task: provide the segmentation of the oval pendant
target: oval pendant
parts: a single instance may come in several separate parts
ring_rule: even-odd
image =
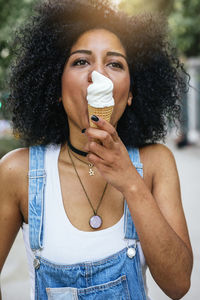
[[[102,220],[100,216],[96,215],[94,215],[90,218],[89,222],[89,226],[90,224],[91,228],[95,229],[99,229],[100,228],[102,224]]]
[[[135,248],[128,248],[127,252],[127,256],[132,259],[136,254],[136,252]]]

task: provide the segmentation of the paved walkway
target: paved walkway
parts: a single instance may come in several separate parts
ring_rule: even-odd
[[[189,147],[179,150],[176,149],[171,142],[168,145],[172,150],[176,159],[180,177],[182,192],[183,204],[187,221],[194,253],[194,265],[191,288],[189,292],[183,299],[186,300],[196,300],[200,299],[200,227],[199,223],[200,215],[200,175],[200,147]],[[26,258],[25,250],[23,244],[21,231],[20,232],[9,255],[4,267],[2,274],[2,282],[3,300],[29,300],[29,283]],[[148,281],[150,294],[153,300],[166,300],[170,298],[163,294],[153,281],[149,273],[148,274]]]

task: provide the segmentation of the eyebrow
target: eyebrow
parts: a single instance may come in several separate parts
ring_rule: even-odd
[[[124,55],[118,52],[113,51],[109,51],[105,54],[108,56],[116,56],[123,57],[127,62],[127,57]],[[88,50],[83,50],[79,49],[81,50],[77,50],[71,53],[70,56],[77,53],[81,53],[89,55],[92,55],[92,51]]]

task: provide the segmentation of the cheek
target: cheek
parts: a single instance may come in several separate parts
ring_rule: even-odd
[[[128,99],[130,88],[130,84],[128,79],[126,82],[124,81],[125,84],[119,83],[121,84],[115,85],[113,96],[115,100],[115,104],[112,117],[111,120],[111,124],[115,127],[118,121],[121,117],[126,107]]]
[[[62,83],[62,97],[63,105],[67,114],[69,118],[73,116],[78,115],[81,113],[83,115],[87,115],[87,104],[86,97],[85,92],[86,94],[86,88],[84,88],[84,86],[82,78],[75,76],[74,74],[65,72],[63,75],[61,83]]]
[[[121,84],[116,85],[113,92],[113,96],[115,100],[116,104],[119,103],[121,103],[122,105],[123,101],[125,105],[128,99],[130,89],[130,85],[129,82],[123,82],[126,84],[119,83]]]
[[[130,77],[128,72],[126,72],[116,78],[113,78],[114,88],[113,92],[113,96],[116,102],[126,101],[128,98],[128,97],[130,90]]]
[[[75,90],[77,90],[77,80],[75,80],[74,76],[70,76],[70,74],[66,73],[65,72],[62,78],[62,91],[65,95],[66,94],[73,92]]]
[[[73,103],[78,101],[79,103],[80,104],[86,102],[84,101],[86,98],[86,88],[83,83],[84,82],[82,78],[77,76],[77,74],[69,73],[65,73],[63,77],[62,78],[62,97],[68,101],[74,102]]]

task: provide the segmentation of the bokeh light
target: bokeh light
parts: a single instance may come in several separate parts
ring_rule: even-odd
[[[121,1],[122,0],[112,0],[113,4],[118,5]]]

